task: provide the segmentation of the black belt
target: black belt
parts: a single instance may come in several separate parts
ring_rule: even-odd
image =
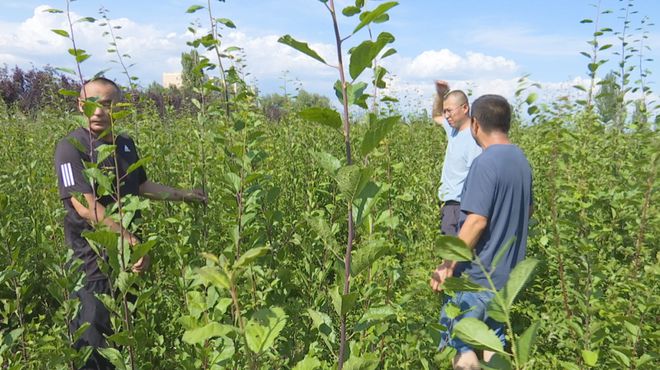
[[[460,205],[460,202],[453,200],[449,200],[444,202],[444,205]]]

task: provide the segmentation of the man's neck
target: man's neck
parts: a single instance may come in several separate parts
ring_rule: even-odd
[[[491,146],[492,145],[505,144],[503,145],[512,144],[507,134],[501,133],[492,133],[482,139],[482,146],[484,150]]]
[[[459,123],[458,121],[455,129],[459,131],[459,132],[469,128],[470,127],[469,122],[467,119]]]
[[[113,143],[113,139],[111,134],[109,133],[104,136],[101,138],[99,138],[97,134],[89,129],[89,127],[84,127],[85,130],[89,132],[94,139],[108,144],[112,144]]]

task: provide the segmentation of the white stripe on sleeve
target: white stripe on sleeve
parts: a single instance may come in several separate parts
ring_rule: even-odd
[[[68,161],[67,163],[61,164],[60,169],[62,180],[64,187],[69,187],[74,185],[75,183],[72,172],[71,165]]]

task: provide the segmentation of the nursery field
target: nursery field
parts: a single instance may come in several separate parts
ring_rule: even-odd
[[[248,108],[236,113],[245,126],[241,128],[213,118],[200,127],[195,118],[159,119],[149,112],[137,118],[139,132],[135,135],[150,179],[184,187],[201,186],[204,178],[210,199],[207,207],[173,203],[143,203],[142,235],[154,241],[152,270],[135,280],[131,290],[137,297],[132,328],[110,340],[134,351],[136,367],[158,369],[231,367],[290,368],[304,360],[306,368],[331,366],[337,359],[339,318],[334,299],[343,277],[343,252],[346,239],[345,198],[329,169],[340,164],[342,136],[292,116],[275,125]],[[658,335],[658,262],[657,133],[648,131],[622,132],[607,129],[586,114],[557,111],[533,126],[515,128],[512,139],[524,149],[534,169],[535,207],[528,254],[541,261],[536,276],[513,307],[513,329],[518,335],[532,323],[539,323],[536,346],[530,357],[538,368],[583,368],[588,360],[599,368],[652,368],[657,361]],[[370,154],[368,163],[376,189],[370,210],[357,220],[352,270],[352,292],[355,302],[347,317],[351,357],[385,368],[418,368],[448,365],[435,350],[434,329],[442,299],[428,288],[429,274],[439,261],[437,188],[444,147],[444,130],[422,120],[397,125],[379,148]],[[66,327],[75,306],[65,298],[79,277],[64,267],[68,255],[62,232],[63,209],[59,201],[52,161],[55,142],[78,124],[73,117],[43,114],[33,118],[4,118],[1,157],[2,308],[3,362],[7,368],[62,368],[75,359]],[[226,257],[232,279],[216,282],[202,272],[220,263],[205,253]],[[246,331],[254,321],[255,338],[245,341],[231,305],[235,293]],[[256,255],[239,268],[235,262],[253,250]],[[121,328],[121,313],[117,310],[116,327]],[[130,132],[132,125],[120,126]]]

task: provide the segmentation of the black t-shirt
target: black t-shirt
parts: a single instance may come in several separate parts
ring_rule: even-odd
[[[65,240],[74,251],[74,258],[80,258],[83,262],[83,267],[88,281],[98,280],[107,278],[99,269],[97,261],[98,256],[92,249],[81,233],[93,227],[74,210],[70,197],[76,193],[93,193],[92,187],[84,175],[85,166],[84,162],[97,162],[97,151],[100,146],[108,143],[98,140],[92,135],[90,144],[90,133],[84,128],[78,128],[70,133],[57,144],[55,155],[55,169],[57,176],[60,197],[67,212],[64,221]],[[139,159],[136,147],[132,139],[126,136],[120,135],[115,138],[115,151],[101,162],[98,167],[104,171],[108,170],[114,173],[115,155],[117,159],[119,177],[122,181],[120,187],[120,193],[123,197],[128,194],[139,195],[139,186],[147,180],[145,169],[141,167],[126,175],[127,169]],[[112,197],[108,195],[100,198],[99,202],[107,208],[113,201]],[[94,150],[90,159],[90,149],[93,145]]]

